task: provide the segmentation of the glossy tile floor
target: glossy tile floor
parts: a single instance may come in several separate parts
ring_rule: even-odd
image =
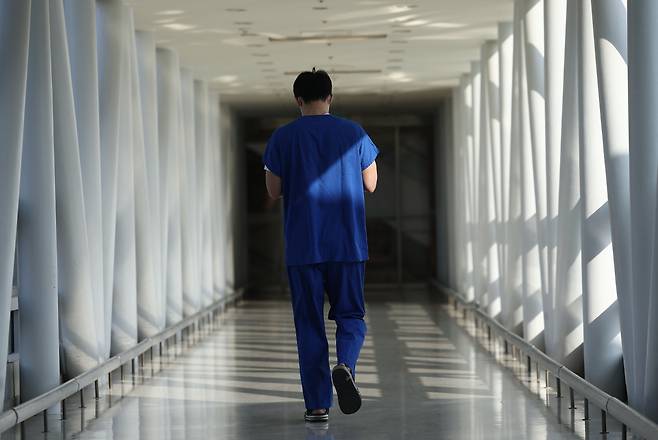
[[[147,359],[134,378],[127,372],[122,382],[116,371],[111,390],[101,394],[100,400],[93,400],[93,386],[85,397],[86,408],[80,409],[78,397],[67,400],[67,420],[62,422],[56,413],[49,417],[48,432],[43,432],[42,417],[35,417],[14,432],[5,433],[4,438],[55,439],[245,439],[249,440],[312,439],[531,439],[620,438],[618,431],[601,437],[598,419],[583,423],[582,402],[577,401],[577,411],[568,411],[569,399],[556,399],[553,391],[535,378],[525,376],[525,367],[509,355],[503,355],[499,346],[490,343],[448,305],[439,301],[436,292],[368,292],[368,334],[359,366],[359,383],[365,399],[362,411],[347,417],[335,409],[326,425],[310,425],[303,422],[303,404],[299,382],[294,330],[288,298],[281,296],[266,296],[244,300],[238,307],[228,309],[215,330],[198,333],[195,345],[180,344],[171,348],[169,357]],[[328,321],[327,332],[331,335],[336,327]],[[608,429],[613,432],[619,428],[608,421]]]

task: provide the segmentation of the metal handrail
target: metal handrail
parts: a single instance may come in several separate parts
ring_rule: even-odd
[[[40,395],[0,413],[0,433],[12,428],[30,418],[46,411],[67,398],[77,394],[93,383],[97,384],[99,379],[106,376],[122,366],[140,356],[157,345],[166,341],[173,336],[224,306],[233,302],[243,294],[243,288],[229,293],[223,298],[172,326],[151,337],[146,338],[133,347],[121,353],[110,358],[101,364]]]
[[[535,346],[509,330],[500,323],[483,312],[475,302],[466,300],[460,293],[442,284],[436,280],[432,280],[432,284],[439,290],[449,295],[461,303],[464,308],[470,309],[484,322],[507,343],[514,345],[528,357],[529,370],[532,359],[545,370],[551,373],[556,378],[558,397],[561,397],[561,383],[565,384],[570,388],[571,392],[575,392],[584,397],[586,405],[591,402],[602,411],[602,431],[606,432],[606,413],[622,424],[623,433],[625,439],[627,426],[633,433],[647,439],[658,439],[658,425],[617,398],[613,397],[551,358]]]

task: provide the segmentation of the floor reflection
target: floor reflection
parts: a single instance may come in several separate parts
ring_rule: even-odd
[[[25,436],[21,437],[18,429],[2,438],[55,439],[99,439],[172,440],[176,439],[269,440],[300,439],[310,440],[399,439],[549,439],[594,438],[575,426],[569,416],[555,417],[550,393],[532,380],[527,387],[521,380],[523,368],[516,368],[513,360],[479,346],[473,329],[427,291],[390,293],[372,293],[368,295],[368,332],[359,369],[359,380],[365,400],[362,410],[354,416],[345,416],[334,407],[328,424],[303,423],[303,403],[299,381],[294,329],[289,302],[285,297],[251,298],[222,316],[221,326],[191,347],[178,346],[181,356],[154,357],[153,367],[148,361],[133,382],[128,373],[122,382],[115,376],[112,389],[94,403],[92,395],[86,398],[88,408],[80,409],[77,399],[67,401],[67,420],[61,423],[55,415],[49,425],[49,433],[42,433],[40,420],[31,420],[24,428]],[[327,322],[327,335],[335,333],[334,322]],[[332,363],[335,344],[331,341]]]

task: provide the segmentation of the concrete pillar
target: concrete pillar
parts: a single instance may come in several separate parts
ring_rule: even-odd
[[[20,204],[18,228],[18,274],[21,341],[21,399],[27,400],[58,385],[60,381],[59,366],[57,252],[55,191],[55,173],[51,50],[50,13],[48,0],[36,0],[32,3],[29,26],[30,38],[27,84],[25,99],[25,123],[20,180]]]
[[[19,198],[19,190],[24,124],[28,58],[28,42],[29,38],[31,1],[0,0],[0,28],[4,35],[11,35],[11,38],[0,38],[0,53],[3,59],[12,59],[13,63],[7,63],[0,71],[0,96],[4,96],[0,103],[0,133],[3,133],[3,159],[0,163],[0,204],[3,208],[0,214],[0,365],[6,365],[8,348],[11,301],[14,270],[16,243],[17,217]],[[4,391],[6,380],[6,368],[0,368],[0,389]]]
[[[226,190],[222,183],[221,176],[221,144],[220,139],[219,96],[215,93],[211,93],[209,99],[209,122],[210,144],[209,153],[211,188],[210,192],[211,196],[210,216],[211,220],[212,238],[212,271],[213,299],[217,300],[223,295],[226,286],[225,277],[225,265],[223,254],[225,248],[225,233],[224,218],[221,214],[221,210],[224,205],[225,192]]]
[[[514,332],[522,322],[521,306],[522,307],[520,269],[519,235],[518,224],[520,213],[518,171],[518,153],[512,153],[512,143],[518,144],[518,86],[517,74],[518,66],[518,53],[514,54],[515,42],[513,27],[513,23],[501,23],[498,27],[498,32],[500,112],[501,184],[502,223],[501,240],[504,244],[501,263],[502,267],[503,281],[501,288],[501,323]]]
[[[486,256],[487,313],[494,318],[498,318],[501,312],[500,295],[501,274],[500,267],[500,261],[502,257],[502,246],[499,240],[502,213],[501,198],[500,153],[500,132],[499,65],[498,44],[494,41],[486,42],[482,49],[481,64],[485,67],[486,75],[483,75],[483,95],[487,101],[483,112],[486,122],[486,134],[482,139],[486,139],[484,160],[485,168],[483,175],[485,184],[483,195],[486,201],[482,219],[485,225],[486,231],[485,250]]]
[[[165,270],[162,257],[162,242],[160,195],[160,157],[158,131],[158,106],[157,97],[158,89],[155,38],[152,32],[137,31],[135,35],[137,48],[137,64],[139,76],[139,86],[141,109],[142,131],[144,138],[144,155],[149,203],[148,224],[146,233],[150,235],[151,258],[155,277],[154,282],[153,303],[149,306],[149,302],[138,303],[138,311],[142,317],[147,317],[139,310],[146,310],[150,307],[148,314],[149,320],[157,329],[161,330],[165,328],[165,318],[164,307],[168,299],[162,287],[163,280],[162,275]],[[140,326],[138,321],[138,330]]]
[[[209,106],[208,87],[205,81],[196,80],[194,84],[195,104],[195,131],[197,171],[198,217],[198,256],[200,275],[201,306],[205,307],[211,304],[213,300],[212,253],[213,238],[211,228],[211,213],[210,170],[212,165],[210,151],[209,122]]]
[[[151,56],[146,55],[145,60],[140,60],[141,53],[138,49],[132,16],[128,36],[129,41],[131,102],[132,106],[133,125],[132,136],[133,142],[135,231],[137,330],[139,340],[156,335],[161,329],[161,296],[158,290],[159,273],[156,269],[156,254],[153,242],[160,239],[152,229],[159,230],[155,224],[157,220],[156,212],[152,205],[152,197],[153,191],[149,186],[154,182],[149,178],[148,167],[148,159],[153,157],[147,156],[144,130],[142,102],[142,88],[152,89],[155,85],[155,47],[152,48]],[[148,61],[152,62],[150,69],[152,76],[140,75],[141,67]],[[153,82],[142,84],[142,79]]]
[[[155,37],[152,32],[137,31],[136,36],[137,54],[140,90],[141,112],[144,141],[146,172],[148,183],[150,214],[150,224],[148,232],[151,236],[152,255],[155,277],[155,293],[157,297],[157,306],[150,312],[154,315],[158,329],[165,329],[165,318],[164,305],[166,305],[166,293],[163,288],[163,275],[164,271],[162,253],[162,215],[160,188],[160,159],[158,129],[157,74]]]
[[[481,66],[479,62],[471,62],[471,87],[472,105],[471,110],[472,116],[471,125],[472,145],[470,145],[468,164],[469,164],[471,178],[472,210],[471,235],[473,246],[473,272],[474,298],[476,302],[481,302],[483,298],[485,285],[483,279],[482,262],[484,258],[482,254],[481,243],[480,239],[481,235],[480,228],[480,189],[480,164],[481,124]]]
[[[132,99],[133,94],[131,80],[130,33],[134,31],[131,26],[130,10],[126,7],[122,7],[120,24],[122,37],[120,54],[121,62],[119,96],[118,145],[117,193],[116,206],[116,234],[115,241],[112,314],[111,353],[115,355],[129,349],[137,343],[137,312],[135,222],[134,148],[134,123]]]
[[[658,364],[658,301],[655,256],[656,248],[656,208],[658,197],[657,183],[658,179],[658,123],[658,85],[656,81],[658,74],[658,3],[650,0],[630,0],[628,4],[628,75],[629,97],[629,161],[631,222],[631,251],[634,304],[632,319],[634,327],[634,348],[635,354],[632,390],[629,400],[632,406],[639,409],[652,419],[658,422],[658,401],[655,397],[658,392],[658,381],[655,374]]]
[[[622,352],[611,232],[600,112],[591,6],[591,0],[578,0],[579,34],[579,98],[581,191],[582,235],[583,319],[585,378],[596,386],[617,397],[624,397]]]
[[[624,369],[627,386],[631,385],[631,372],[635,370],[635,360],[633,346],[633,296],[631,278],[630,203],[628,93],[628,87],[620,87],[619,84],[628,84],[627,47],[627,17],[625,3],[617,0],[599,0],[591,3],[600,105],[603,147],[605,163],[612,245],[614,252],[614,260],[617,296],[620,318],[622,344],[624,353]],[[628,395],[637,393],[629,388]]]
[[[542,282],[539,237],[538,236],[538,211],[536,198],[542,191],[535,190],[536,182],[534,170],[544,168],[535,165],[533,158],[539,159],[541,150],[535,152],[534,146],[539,144],[544,132],[543,119],[538,113],[544,113],[542,83],[536,76],[543,76],[543,69],[535,65],[533,71],[533,80],[528,80],[527,66],[539,61],[535,59],[528,61],[527,49],[535,47],[526,41],[526,27],[537,38],[535,26],[543,27],[541,4],[537,3],[528,18],[527,3],[521,0],[514,6],[520,10],[515,12],[515,19],[520,39],[518,47],[520,51],[519,106],[520,174],[522,225],[521,229],[523,234],[521,249],[523,312],[523,333],[525,339],[540,347],[544,347],[544,317],[542,307]],[[534,132],[532,128],[530,109],[530,95],[532,89],[535,125]],[[525,23],[530,18],[533,24]]]
[[[64,6],[67,37],[75,111],[76,124],[79,148],[87,232],[87,243],[89,251],[89,262],[94,304],[94,320],[99,356],[104,357],[107,342],[105,342],[103,269],[103,214],[101,176],[100,126],[99,113],[98,67],[96,37],[96,2],[92,0],[64,0]]]
[[[472,164],[474,144],[473,139],[473,94],[472,79],[470,74],[464,74],[461,79],[462,99],[463,115],[462,119],[463,143],[460,153],[460,164],[459,173],[462,177],[464,219],[463,233],[465,242],[464,255],[465,266],[462,291],[468,301],[473,301],[475,297],[474,240],[474,219],[473,215],[474,205],[473,176]]]
[[[70,69],[63,4],[62,0],[49,0],[52,62],[53,99],[54,146],[55,152],[55,181],[57,217],[57,255],[60,334],[63,358],[62,363],[65,378],[74,377],[97,365],[101,357],[94,314],[97,310],[93,290],[82,174],[71,73]]]
[[[115,247],[117,204],[118,137],[120,108],[119,101],[122,63],[125,62],[121,55],[123,33],[121,24],[122,14],[122,2],[118,0],[98,0],[96,4],[97,12],[96,17],[97,33],[98,74],[101,165],[102,208],[103,220],[103,278],[104,310],[103,321],[105,334],[103,339],[105,343],[103,355],[106,359],[110,354],[114,275]]]
[[[577,1],[569,0],[566,12],[566,40],[564,62],[564,82],[561,106],[559,192],[559,200],[557,220],[557,239],[555,291],[551,302],[555,310],[554,314],[553,333],[554,342],[548,354],[574,371],[583,372],[582,355],[583,334],[582,329],[581,233],[579,127],[578,107],[579,103],[578,58],[578,26]]]
[[[560,311],[555,302],[555,287],[558,196],[560,161],[560,142],[563,88],[566,17],[567,2],[563,0],[544,0],[543,22],[544,32],[544,49],[543,62],[545,86],[544,106],[545,114],[545,167],[541,171],[545,176],[546,217],[542,220],[543,225],[540,229],[544,237],[545,257],[544,306],[546,350],[549,355],[554,355],[559,359],[563,358],[562,353],[563,340],[560,336]]]
[[[193,315],[199,310],[200,298],[199,280],[200,276],[199,265],[197,259],[198,239],[197,216],[196,159],[194,83],[193,73],[187,69],[181,69],[181,74],[183,141],[179,146],[179,161],[181,176],[181,210],[182,244],[183,290],[183,312],[185,317]]]
[[[181,320],[183,311],[181,277],[181,237],[180,214],[180,190],[178,166],[178,147],[180,139],[179,132],[180,124],[179,117],[180,95],[180,68],[177,54],[172,50],[158,48],[156,53],[158,90],[158,132],[160,148],[160,205],[162,212],[162,236],[161,240],[163,256],[163,290],[167,292],[166,311],[166,326],[175,324]]]

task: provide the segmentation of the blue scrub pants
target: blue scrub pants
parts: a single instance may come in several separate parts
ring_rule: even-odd
[[[335,321],[337,325],[336,335],[337,357],[338,363],[344,363],[354,372],[366,332],[366,326],[364,321],[365,309],[363,291],[365,266],[365,262],[327,262],[309,265],[288,266],[288,273],[296,332],[301,379],[306,409],[315,409],[330,408],[332,404],[333,391],[330,371],[328,347],[323,317],[324,293],[328,295],[330,306],[328,318]]]

